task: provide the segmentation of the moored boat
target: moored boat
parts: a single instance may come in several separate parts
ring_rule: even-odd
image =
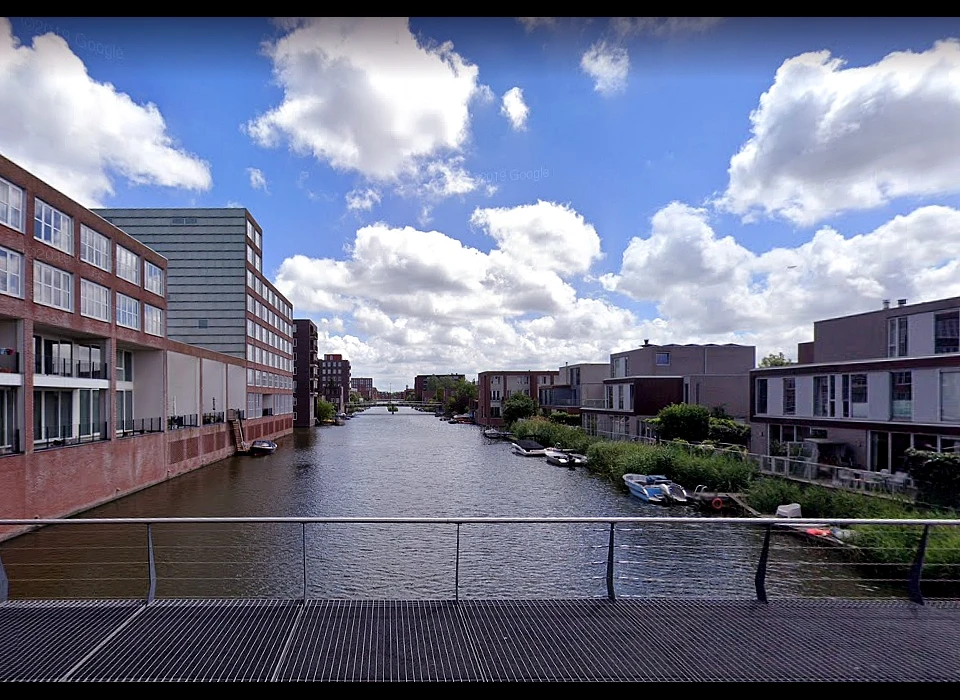
[[[623,479],[631,494],[646,502],[662,504],[683,504],[688,502],[689,498],[684,488],[662,475],[631,474],[624,474]]]
[[[545,455],[545,450],[544,446],[535,441],[523,439],[513,443],[513,451],[519,455],[528,457],[537,456],[541,457]]]
[[[249,454],[255,456],[259,456],[272,454],[277,450],[277,445],[275,442],[268,440],[254,440],[250,446],[249,450]]]

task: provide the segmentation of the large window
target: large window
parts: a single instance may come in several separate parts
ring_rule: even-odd
[[[69,273],[36,260],[34,260],[34,301],[38,303],[67,311],[72,311],[73,276]]]
[[[80,234],[81,236],[81,244],[80,259],[102,269],[108,272],[111,271],[111,255],[110,251],[111,241],[108,237],[102,235],[86,226],[81,224]]]
[[[893,419],[908,420],[912,419],[912,379],[911,372],[891,372],[891,415]]]
[[[116,432],[120,432],[133,429],[134,414],[133,399],[133,391],[129,390],[116,390]]]
[[[940,420],[945,422],[960,423],[960,371],[955,370],[947,371],[941,371],[940,378]]]
[[[164,296],[164,274],[163,269],[147,261],[144,262],[145,271],[145,280],[144,285],[146,289],[160,296]]]
[[[110,321],[110,310],[109,306],[110,290],[107,288],[85,279],[81,279],[81,315],[97,319],[108,322]]]
[[[71,218],[41,200],[35,199],[35,225],[34,234],[35,238],[72,255],[73,251],[73,223]]]
[[[34,442],[40,442],[58,440],[62,440],[73,436],[73,392],[69,391],[47,390],[34,390]]]
[[[107,394],[106,390],[96,390],[80,389],[79,394],[79,435],[84,436],[93,436],[102,435],[106,432],[103,420],[103,409],[104,399]]]
[[[146,304],[144,306],[144,331],[149,334],[162,337],[164,335],[163,328],[163,314],[162,309]]]
[[[18,297],[22,297],[22,286],[23,258],[21,254],[4,248],[0,248],[0,293]]]
[[[783,378],[782,415],[794,415],[796,410],[796,389],[795,378]]]
[[[118,325],[137,330],[139,330],[140,326],[139,301],[118,292],[116,296],[116,320]]]
[[[116,377],[117,381],[133,382],[133,365],[132,352],[123,350],[118,350],[116,354]]]
[[[900,357],[907,356],[908,352],[908,317],[902,316],[903,317],[891,318],[888,322],[888,357]]]
[[[117,244],[116,249],[116,275],[139,286],[140,283],[140,258],[133,252]]]
[[[0,179],[0,223],[4,224],[22,233],[23,231],[23,190],[5,180]]]
[[[867,374],[862,374],[841,375],[841,415],[845,418],[849,417],[862,418],[867,416]]]
[[[935,339],[934,352],[937,354],[960,352],[960,311],[951,311],[953,312],[940,313],[935,315]]]
[[[663,353],[655,353],[655,364],[658,366],[670,366],[670,352],[665,352]]]
[[[828,415],[828,408],[829,390],[828,381],[829,377],[825,376],[815,376],[813,380],[814,382],[814,398],[813,415],[819,417],[823,417]]]

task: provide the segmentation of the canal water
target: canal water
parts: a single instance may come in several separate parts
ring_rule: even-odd
[[[486,439],[477,426],[446,423],[430,414],[404,407],[394,414],[379,406],[359,414],[342,426],[302,429],[281,440],[273,456],[230,458],[84,513],[77,518],[226,516],[445,517],[585,517],[702,516],[703,525],[617,526],[615,541],[615,590],[619,597],[754,598],[754,578],[763,537],[761,528],[721,523],[694,507],[665,507],[641,502],[620,486],[580,468],[573,470],[512,453],[509,443]],[[158,597],[302,597],[337,598],[390,600],[591,598],[605,596],[609,525],[597,524],[410,524],[267,524],[163,524],[152,527]],[[111,525],[46,527],[0,545],[11,599],[78,597],[140,597],[146,595],[149,581],[147,527]],[[859,598],[891,595],[865,580],[836,552],[783,534],[773,538],[766,588],[770,598],[829,597]]]

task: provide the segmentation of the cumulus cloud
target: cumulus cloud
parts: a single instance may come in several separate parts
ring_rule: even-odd
[[[0,94],[7,96],[0,114],[0,149],[9,158],[86,206],[102,206],[104,199],[114,194],[114,179],[119,178],[136,185],[155,185],[205,191],[213,185],[210,168],[207,163],[178,146],[170,135],[160,110],[153,103],[139,104],[111,84],[98,82],[90,77],[82,60],[73,53],[64,39],[52,33],[36,37],[30,46],[25,46],[13,35],[10,20],[0,17]]]
[[[524,102],[522,89],[518,87],[513,87],[505,92],[502,99],[501,114],[509,120],[514,130],[521,131],[526,129],[526,121],[530,111],[528,106]]]
[[[555,28],[558,24],[558,18],[554,17],[518,17],[517,19],[524,27],[527,32],[530,32],[540,27],[551,29]]]
[[[852,68],[826,51],[808,53],[786,60],[777,71],[772,86],[761,96],[759,106],[751,115],[752,135],[730,162],[728,186],[718,205],[749,220],[759,214],[782,216],[800,225],[813,225],[839,212],[877,207],[899,197],[943,194],[960,192],[960,42],[950,38],[921,53],[906,51],[891,53],[875,64]]]
[[[381,195],[376,189],[369,188],[361,190],[357,189],[348,192],[346,196],[347,208],[352,211],[368,211],[381,202]]]
[[[267,181],[261,170],[251,167],[247,169],[250,182],[250,186],[254,189],[267,191]]]
[[[595,43],[582,55],[580,65],[582,70],[594,80],[594,89],[604,95],[611,95],[625,90],[630,61],[626,49],[621,46],[602,40]]]
[[[660,36],[667,36],[681,34],[702,33],[711,29],[723,21],[723,18],[715,17],[616,17],[611,19],[611,28],[620,37],[646,34]]]
[[[812,239],[794,248],[777,248],[761,254],[754,253],[729,236],[718,236],[712,227],[707,210],[674,202],[653,215],[649,235],[633,238],[623,254],[620,272],[600,277],[604,286],[634,299],[655,302],[661,316],[668,320],[675,335],[690,343],[708,337],[720,343],[737,338],[758,344],[758,352],[784,351],[795,357],[795,342],[811,339],[814,320],[876,309],[883,298],[908,298],[916,302],[960,294],[960,238],[955,233],[960,225],[960,211],[945,206],[927,206],[895,218],[872,231],[847,237],[829,227],[818,230]]]
[[[273,63],[275,78],[285,94],[280,105],[246,123],[246,130],[257,143],[268,148],[286,141],[296,153],[309,155],[339,170],[357,173],[374,183],[397,183],[418,178],[433,168],[447,168],[470,139],[470,103],[489,99],[489,91],[478,82],[479,69],[462,58],[448,41],[438,45],[422,43],[411,32],[406,18],[294,18],[278,22],[288,33],[264,49]],[[466,178],[455,177],[448,188],[433,191],[445,195],[460,193],[469,184]]]

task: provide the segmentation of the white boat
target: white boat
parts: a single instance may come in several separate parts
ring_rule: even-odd
[[[483,436],[492,439],[506,439],[512,437],[512,435],[510,432],[501,430],[497,428],[488,428],[483,430]]]
[[[254,440],[249,449],[249,454],[257,456],[273,454],[277,450],[277,445],[275,442],[268,440]]]
[[[689,502],[689,496],[682,486],[673,482],[663,475],[646,475],[629,473],[624,475],[623,479],[631,494],[646,502],[662,504],[684,504]]]
[[[513,444],[513,451],[519,455],[528,457],[535,456],[541,457],[546,455],[544,446],[533,440],[519,440]]]

